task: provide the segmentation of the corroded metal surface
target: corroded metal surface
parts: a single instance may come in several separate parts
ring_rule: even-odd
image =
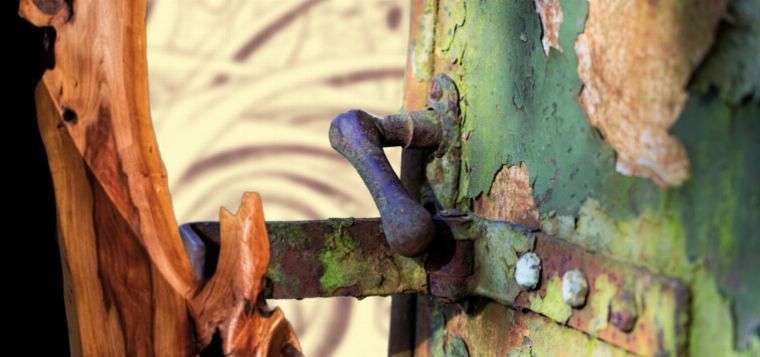
[[[486,299],[469,299],[459,304],[445,304],[422,296],[417,307],[419,311],[426,311],[434,317],[421,323],[417,332],[418,338],[425,342],[418,344],[414,356],[462,356],[461,352],[465,346],[467,354],[474,356],[626,356],[631,355],[624,350],[576,330],[564,327],[543,316],[532,312],[509,308]]]
[[[426,110],[378,117],[364,111],[354,110],[335,116],[330,127],[330,141],[333,148],[349,160],[356,169],[371,193],[381,215],[385,234],[394,251],[405,256],[416,256],[424,254],[434,239],[434,229],[430,212],[410,196],[388,162],[382,147],[399,146],[406,148],[427,148],[436,151],[427,168],[427,176],[435,195],[435,207],[452,205],[453,201],[448,202],[443,199],[452,197],[458,184],[460,155],[459,150],[459,100],[457,88],[451,79],[444,75],[436,75],[430,83]]]
[[[459,207],[473,207],[473,201],[492,192],[494,179],[502,168],[524,164],[529,170],[528,187],[511,195],[534,198],[540,224],[560,217],[557,235],[600,254],[645,267],[650,271],[678,278],[687,285],[693,301],[684,307],[691,319],[686,332],[689,351],[708,355],[759,354],[760,284],[755,284],[759,269],[760,234],[757,205],[746,205],[759,195],[760,155],[757,138],[760,131],[758,97],[748,88],[750,68],[747,61],[757,59],[757,28],[759,9],[748,1],[733,1],[716,34],[705,32],[705,13],[722,2],[689,1],[700,6],[642,1],[582,2],[562,7],[563,19],[557,39],[562,52],[551,50],[547,57],[542,49],[543,26],[534,2],[510,2],[466,1],[462,16],[465,20],[452,25],[455,16],[440,16],[436,23],[436,72],[444,72],[456,80],[462,99],[462,175],[458,199]],[[676,183],[685,157],[669,149],[666,138],[679,140],[687,150],[691,177],[678,189],[661,189],[648,180],[618,174],[615,163],[634,157],[621,154],[620,144],[647,149],[633,154],[658,159],[638,161],[636,166],[667,168],[657,175]],[[608,108],[597,106],[593,115],[609,120],[620,129],[635,124],[633,130],[597,131],[585,105],[598,99]],[[714,35],[717,42],[701,65],[702,52],[685,65],[678,64]],[[632,108],[631,113],[657,112],[666,114],[614,119],[609,109]],[[440,0],[438,6],[455,15],[458,1]],[[643,41],[613,41],[617,32]],[[654,122],[660,134],[638,130]],[[598,64],[615,57],[628,56],[625,61],[612,61],[609,66]],[[514,205],[508,200],[496,208],[509,212]],[[608,81],[594,84],[593,73],[602,74]],[[579,99],[594,92],[603,96],[589,101]],[[606,32],[599,24],[621,22]],[[706,33],[695,41],[685,40],[695,33]],[[579,68],[591,68],[590,82]],[[666,61],[635,61],[660,56]],[[625,82],[655,85],[648,89]],[[622,68],[625,75],[606,75]],[[626,15],[651,13],[647,18]],[[651,75],[664,68],[664,75]],[[458,64],[447,71],[447,63]],[[592,211],[589,202],[598,202]],[[624,89],[608,91],[601,87]]]
[[[420,108],[427,99],[427,84],[426,79],[432,75],[432,69],[430,64],[432,57],[433,34],[431,30],[435,12],[430,10],[435,8],[437,1],[433,0],[411,0],[410,5],[410,14],[407,57],[404,85],[404,91],[403,110],[410,111]],[[416,296],[404,295],[398,295],[392,297],[390,325],[390,334],[388,340],[388,355],[395,357],[409,357],[413,355],[415,340]],[[425,149],[403,149],[401,161],[400,178],[405,188],[413,199],[419,200],[422,182],[424,181],[424,173],[419,169],[424,161]],[[414,62],[419,60],[415,53],[421,53],[429,60],[421,67]]]
[[[658,354],[679,354],[685,352],[686,326],[688,320],[689,292],[685,285],[676,279],[653,273],[643,268],[606,257],[601,254],[590,252],[579,246],[546,234],[536,233],[525,227],[506,222],[486,220],[476,216],[466,216],[470,219],[465,223],[451,227],[454,237],[460,240],[473,239],[474,271],[466,284],[447,286],[449,290],[458,288],[457,296],[485,296],[505,305],[534,311],[560,323],[591,335],[632,352],[645,355]],[[529,292],[520,287],[515,278],[518,256],[533,251],[541,260],[541,276],[537,290]],[[585,303],[575,308],[563,301],[561,277],[567,272],[577,268],[585,278],[588,288]],[[634,303],[632,308],[629,301],[621,307],[616,298],[630,296]]]
[[[457,240],[456,236],[462,226],[470,223],[469,217],[457,210],[446,210],[436,215],[435,219],[437,234],[436,239],[428,254],[425,265],[429,275],[429,290],[430,294],[448,302],[457,301],[469,295],[469,280],[473,273],[474,259],[473,240]]]
[[[453,210],[447,210],[436,216],[436,242],[425,260],[407,258],[392,252],[385,239],[379,219],[335,219],[324,221],[294,222],[271,222],[267,224],[271,241],[272,259],[266,276],[271,282],[269,296],[275,298],[288,298],[385,295],[403,293],[435,296],[443,301],[459,301],[465,297],[481,296],[489,298],[503,305],[533,311],[559,323],[599,338],[610,344],[638,354],[681,353],[685,351],[685,329],[688,318],[689,293],[685,285],[676,279],[652,273],[634,265],[617,261],[563,240],[503,221],[492,221]],[[518,256],[534,252],[541,260],[540,278],[535,290],[527,291],[516,282],[515,274]],[[574,307],[563,301],[561,277],[576,268],[585,277],[588,287],[585,304]],[[192,224],[193,229],[208,241],[213,241],[218,234],[218,224],[209,222]]]
[[[423,292],[427,290],[426,274],[421,260],[401,256],[392,252],[385,239],[379,219],[333,219],[325,221],[267,222],[267,228],[270,239],[271,258],[266,277],[270,281],[268,297],[294,299],[313,297],[344,296],[358,297]],[[207,246],[218,237],[218,223],[214,222],[192,223],[194,230],[207,239]]]
[[[515,306],[529,309],[546,315],[558,322],[582,331],[630,351],[643,355],[666,354],[673,352],[680,354],[685,352],[687,314],[686,310],[689,304],[689,293],[685,285],[676,279],[652,273],[644,269],[591,253],[578,246],[550,236],[541,235],[536,238],[535,253],[542,259],[541,285],[536,292],[522,292],[515,301]],[[567,272],[574,269],[581,271],[588,282],[588,293],[585,305],[579,308],[565,307],[562,299],[552,295],[562,294],[553,286]],[[638,318],[627,333],[614,325],[617,318],[630,319],[630,317],[610,315],[610,309],[617,305],[615,298],[622,295],[632,296],[635,307],[638,311]],[[570,315],[556,314],[552,312],[564,308]]]
[[[413,139],[419,139],[421,147],[437,146],[438,142],[429,142],[440,133],[436,125],[425,125],[435,121],[436,113],[428,112],[418,113],[424,115],[391,116],[387,119],[376,117],[363,111],[351,111],[339,115],[333,120],[330,129],[330,141],[334,149],[347,158],[356,169],[372,195],[382,217],[383,228],[390,245],[394,250],[406,256],[413,256],[422,254],[432,241],[434,237],[432,218],[427,210],[409,196],[390,165],[383,150],[383,146],[398,145],[410,146],[415,143]],[[412,135],[415,131],[424,132],[428,135]]]

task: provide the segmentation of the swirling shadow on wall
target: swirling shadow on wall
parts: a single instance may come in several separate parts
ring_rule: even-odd
[[[217,219],[220,205],[235,210],[244,191],[257,191],[262,195],[267,220],[323,219],[330,217],[360,217],[379,216],[371,198],[361,180],[349,163],[330,148],[327,134],[330,120],[337,114],[353,107],[379,113],[396,112],[401,106],[408,27],[408,2],[396,0],[363,1],[315,0],[244,1],[240,0],[151,0],[148,5],[147,34],[151,110],[162,156],[167,168],[177,221]],[[270,302],[281,307],[294,325],[306,354],[311,356],[386,355],[389,323],[390,299],[370,298],[360,301],[342,298]],[[398,166],[400,151],[388,152],[394,167]]]

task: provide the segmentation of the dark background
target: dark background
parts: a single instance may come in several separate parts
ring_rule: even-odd
[[[6,22],[11,24],[11,31],[7,32],[5,44],[10,43],[10,48],[6,47],[3,65],[5,76],[3,99],[6,115],[3,122],[10,127],[4,128],[4,151],[3,190],[6,194],[3,200],[3,242],[9,243],[2,248],[5,266],[2,307],[11,314],[3,314],[4,336],[3,351],[28,354],[69,355],[68,341],[62,285],[60,258],[56,241],[56,229],[54,197],[45,151],[37,128],[34,98],[34,89],[42,74],[41,31],[17,15],[17,1],[5,1],[3,11]]]

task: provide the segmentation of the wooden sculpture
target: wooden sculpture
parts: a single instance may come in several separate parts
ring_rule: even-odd
[[[261,203],[257,194],[246,194],[238,213],[221,212],[221,252],[216,272],[204,284],[196,279],[181,242],[172,208],[164,166],[159,155],[149,110],[145,38],[145,1],[20,0],[20,15],[37,26],[48,26],[44,45],[51,61],[36,91],[38,123],[45,144],[55,189],[71,351],[75,355],[195,355],[206,345],[217,330],[221,333],[224,353],[236,355],[265,355],[298,354],[300,347],[291,327],[280,311],[269,312],[259,294],[269,257],[269,246]]]

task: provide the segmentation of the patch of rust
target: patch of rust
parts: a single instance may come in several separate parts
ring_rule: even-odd
[[[590,2],[585,31],[576,38],[575,49],[578,61],[578,74],[584,85],[579,97],[589,123],[600,131],[607,143],[618,153],[616,170],[625,175],[650,178],[663,187],[680,185],[689,177],[690,171],[688,156],[682,144],[668,133],[669,128],[675,123],[687,99],[685,87],[693,71],[712,43],[717,23],[725,8],[725,1],[689,0],[684,3],[616,0],[604,2]]]
[[[496,220],[514,222],[533,228],[538,227],[538,209],[534,200],[528,169],[522,161],[520,165],[504,166],[496,175],[493,181],[491,189],[487,196],[482,193],[473,203],[473,211],[489,219]]]
[[[542,45],[546,56],[549,56],[550,48],[554,48],[561,52],[563,52],[559,44],[559,34],[560,26],[563,20],[563,14],[562,9],[558,0],[534,0],[534,4],[541,20],[542,28]]]

